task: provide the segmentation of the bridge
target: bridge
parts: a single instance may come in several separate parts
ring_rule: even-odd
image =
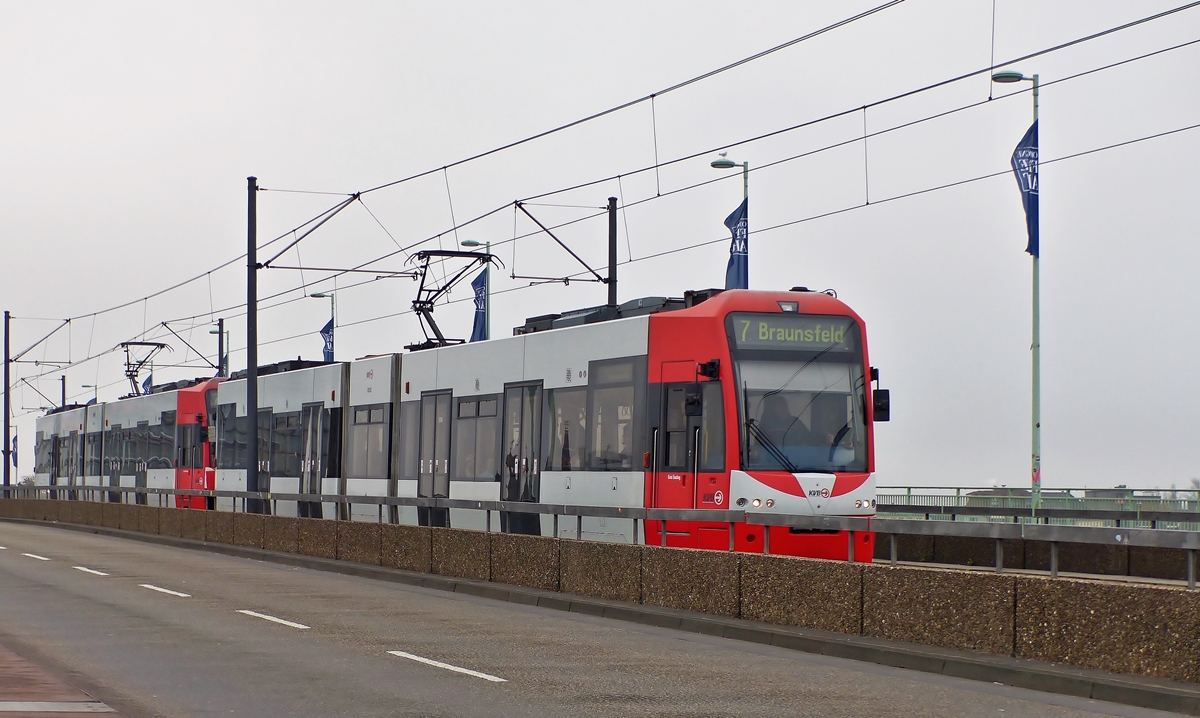
[[[800,705],[906,710],[892,694],[912,697],[911,714],[1044,713],[1053,705],[1109,714],[1102,701],[1200,714],[1195,640],[1200,614],[1187,584],[1102,582],[1033,571],[853,563],[377,523],[196,511],[146,505],[28,498],[0,500],[0,600],[6,608],[2,638],[13,649],[83,673],[102,686],[121,685],[135,697],[95,696],[131,716],[174,702],[268,715],[382,714],[406,709],[421,715],[548,714],[587,706],[592,714],[657,714],[664,705],[681,714],[754,714],[771,705],[786,711]],[[940,697],[931,705],[915,697],[931,691]]]

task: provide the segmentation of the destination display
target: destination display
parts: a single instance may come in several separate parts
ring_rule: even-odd
[[[853,320],[847,317],[810,315],[788,313],[774,314],[735,313],[730,315],[732,337],[735,348],[753,350],[794,350],[809,351],[854,352],[858,351],[857,328]]]

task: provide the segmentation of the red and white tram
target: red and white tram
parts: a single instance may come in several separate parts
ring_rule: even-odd
[[[137,487],[211,490],[215,487],[211,448],[207,438],[218,379],[206,379],[154,387],[151,393],[110,402],[60,408],[37,420],[35,447],[35,484],[45,486],[84,487]],[[204,497],[176,497],[175,506],[206,509],[208,502]],[[147,502],[145,495],[111,493],[111,500]],[[75,497],[77,492],[68,490],[68,496]]]
[[[629,508],[738,509],[763,513],[862,516],[874,515],[874,422],[888,420],[888,393],[872,388],[864,325],[859,315],[833,296],[799,288],[786,292],[738,290],[690,292],[682,299],[652,298],[529,319],[512,337],[336,363],[292,362],[260,369],[257,418],[259,486],[246,487],[246,443],[250,435],[244,378],[215,380],[170,392],[173,403],[158,408],[160,394],[60,412],[39,419],[39,472],[39,483],[117,485],[160,485],[171,472],[176,486],[289,493],[461,498]],[[661,542],[665,531],[666,545],[729,550],[731,526],[722,522],[665,522],[563,517],[556,523],[561,536],[600,540]],[[551,535],[555,522],[546,515],[506,513],[489,522],[483,511],[401,508],[388,512],[362,505],[349,518]],[[737,550],[762,552],[766,529],[772,553],[846,559],[847,535],[735,523],[733,543]],[[334,518],[336,505],[301,501],[275,506],[280,514]],[[158,438],[159,451],[130,449],[124,433],[132,427]],[[865,532],[855,560],[870,560],[873,536]],[[120,444],[120,472],[109,469],[109,441]],[[126,472],[126,454],[146,455],[141,471]],[[84,468],[98,451],[106,458],[94,475]],[[170,422],[176,425],[173,453],[167,449]],[[75,436],[84,437],[82,459],[77,453]],[[106,429],[93,431],[93,411]],[[185,439],[185,419],[198,433]]]

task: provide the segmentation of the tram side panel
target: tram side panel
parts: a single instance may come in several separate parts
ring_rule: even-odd
[[[644,504],[644,468],[646,413],[646,359],[650,318],[644,316],[526,335],[524,376],[543,380],[540,453],[539,499],[543,503],[585,506],[641,508]],[[559,517],[557,536],[616,542],[635,542],[635,522],[629,519]],[[544,515],[540,520],[541,535],[554,536],[554,517]]]
[[[175,469],[174,465],[177,413],[177,393],[172,391],[126,399],[106,404],[104,412],[103,467],[107,480],[102,477],[101,484],[111,486],[171,489],[175,487]],[[167,505],[166,500],[156,496],[152,502],[146,495],[109,493],[109,501],[119,500],[125,503]]]
[[[331,495],[344,493],[341,475],[341,450],[344,433],[343,408],[348,381],[346,365],[339,363],[258,377],[259,404],[252,429],[246,406],[245,378],[223,382],[217,388],[217,449],[215,489],[227,491],[247,491],[248,440],[258,441],[259,490],[277,493]],[[337,503],[278,501],[274,509],[281,515],[337,519]],[[216,503],[217,510],[234,510],[234,499],[219,498]]]
[[[395,414],[396,383],[399,377],[400,357],[394,353],[355,361],[349,364],[349,404],[343,455],[343,475],[345,479],[345,493],[350,496],[396,496],[395,476],[392,458]],[[393,512],[381,507],[361,504],[350,506],[350,519],[363,521],[393,521]]]

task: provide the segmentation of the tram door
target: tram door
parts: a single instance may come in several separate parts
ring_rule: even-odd
[[[273,413],[271,409],[258,408],[256,416],[256,433],[258,445],[257,463],[258,467],[258,485],[254,487],[247,486],[245,490],[250,491],[267,492],[271,490],[270,477],[271,479],[273,436],[272,425]],[[269,514],[271,510],[271,502],[258,499],[247,499],[245,505],[248,512]]]
[[[422,394],[419,448],[418,498],[449,498],[449,471],[451,411],[451,393]],[[449,527],[449,509],[418,507],[419,525]]]
[[[147,468],[150,455],[150,429],[148,421],[139,421],[136,426],[134,433],[135,448],[134,473],[134,486],[143,489],[147,487]],[[138,493],[131,497],[127,494],[127,503],[135,503],[144,505],[148,503],[148,495],[143,493]]]
[[[701,425],[702,402],[701,387],[699,383],[669,383],[663,385],[663,427],[656,478],[656,507],[688,509],[696,507],[697,489],[697,450]]]
[[[503,450],[504,454],[503,482],[501,486],[501,501],[538,502],[540,485],[539,458],[542,398],[541,384],[506,387],[505,394]],[[501,527],[503,532],[537,535],[541,532],[540,515],[511,512],[501,512]]]
[[[327,439],[329,427],[325,424],[325,415],[323,404],[315,404],[303,407],[301,415],[301,437],[302,441],[299,486],[298,493],[315,496],[322,494],[323,455],[327,448]],[[298,504],[298,513],[299,517],[322,518],[322,504],[318,501],[305,501]]]

